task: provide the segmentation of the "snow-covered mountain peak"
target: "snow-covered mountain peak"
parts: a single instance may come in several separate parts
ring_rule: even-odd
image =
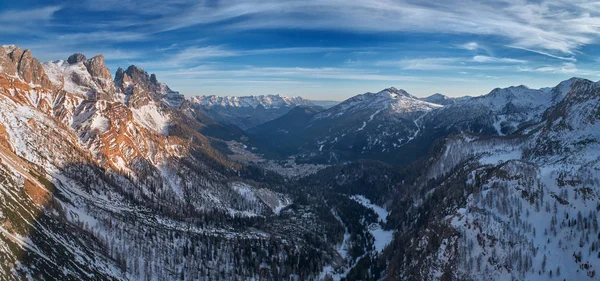
[[[440,105],[421,100],[411,95],[405,91],[394,88],[388,88],[376,93],[367,93],[355,96],[324,112],[326,115],[328,111],[335,112],[335,116],[359,110],[369,109],[380,110],[391,109],[397,113],[401,113],[417,111],[427,111],[432,109],[441,107]]]
[[[440,93],[436,93],[432,95],[426,98],[439,99],[449,99],[449,97]]]
[[[532,90],[528,87],[524,85],[520,85],[518,86],[510,86],[506,88],[497,88],[493,89],[490,93],[487,94],[490,96],[499,97],[512,98],[524,93],[531,91]]]
[[[389,87],[391,88],[387,88],[377,93],[376,95],[380,95],[386,97],[395,98],[401,96],[415,98],[415,97],[409,94],[409,93],[402,89],[398,89],[394,87]]]
[[[546,112],[546,116],[548,124],[548,128],[554,132],[562,132],[557,134],[562,138],[564,138],[563,143],[567,143],[571,141],[588,139],[596,142],[600,136],[597,123],[600,116],[598,113],[600,109],[600,85],[592,81],[585,79],[571,80],[571,89],[565,94],[564,98],[557,103]],[[575,136],[572,131],[579,133],[579,136]]]
[[[394,88],[389,88],[375,93],[368,93],[362,94],[352,97],[341,103],[333,107],[323,111],[315,115],[315,120],[324,119],[338,119],[342,120],[349,119],[353,120],[358,119],[360,125],[356,130],[361,131],[370,124],[369,128],[379,121],[385,122],[389,119],[398,119],[409,120],[409,126],[413,125],[413,121],[428,112],[435,109],[443,107],[442,105],[436,104],[421,100],[411,95],[405,91]]]
[[[197,96],[190,98],[191,105],[197,109],[205,113],[215,120],[223,123],[232,124],[244,130],[263,124],[283,116],[298,106],[314,107],[315,106],[312,102],[301,97],[294,97],[277,94],[278,95],[262,95],[240,96],[219,96],[215,95],[205,96]]]

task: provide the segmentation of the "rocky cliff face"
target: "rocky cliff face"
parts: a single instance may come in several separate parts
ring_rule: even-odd
[[[122,94],[125,104],[134,108],[139,108],[154,102],[164,102],[171,107],[180,107],[184,101],[184,97],[177,92],[171,90],[167,85],[158,82],[155,74],[150,75],[144,70],[133,65],[124,70],[119,68],[115,75],[115,84],[120,94]]]
[[[88,60],[83,54],[76,53],[72,55],[65,61],[60,60],[46,63],[43,66],[54,86],[70,93],[77,94],[89,100],[100,100],[113,101],[117,98],[115,95],[116,91],[110,71],[106,66],[103,55],[98,55]]]
[[[100,87],[102,94],[99,98],[102,99],[111,99],[114,95],[116,91],[110,70],[106,66],[104,56],[100,54],[88,60],[84,63],[88,71],[96,84]]]
[[[0,67],[3,73],[5,73],[9,75],[18,75],[16,65],[12,59],[9,55],[10,51],[11,51],[9,47],[7,46],[3,46],[5,47],[0,48]]]
[[[29,49],[23,50],[16,46],[3,46],[3,50],[0,54],[0,63],[6,73],[15,73],[24,81],[36,86],[49,88],[51,84],[49,78],[45,73],[41,63],[37,59],[32,57],[31,51]],[[9,59],[12,63],[8,63]]]

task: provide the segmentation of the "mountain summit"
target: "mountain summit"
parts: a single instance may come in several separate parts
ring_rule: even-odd
[[[171,107],[180,107],[185,99],[183,95],[171,90],[166,84],[158,82],[155,74],[150,75],[142,69],[134,65],[130,65],[126,70],[119,68],[116,72],[114,82],[125,104],[134,108],[139,108],[147,105],[153,102],[164,102]]]

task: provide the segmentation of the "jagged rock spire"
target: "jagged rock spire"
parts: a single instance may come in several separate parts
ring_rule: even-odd
[[[68,64],[75,64],[83,61],[83,62],[87,60],[86,56],[80,53],[76,53],[72,55],[67,59]]]
[[[44,71],[42,64],[37,59],[32,57],[31,51],[29,49],[23,50],[17,46],[11,45],[13,46],[3,46],[2,51],[0,54],[0,65],[5,73],[12,75],[17,74],[24,82],[48,88],[51,86],[50,80]]]
[[[166,85],[159,82],[155,74],[149,74],[144,70],[134,65],[130,65],[125,71],[121,68],[118,69],[115,75],[115,85],[118,92],[125,95],[125,103],[129,106],[136,107],[144,106],[152,101],[159,102],[165,100],[169,106],[178,107],[183,103],[184,97],[177,92],[173,91]]]

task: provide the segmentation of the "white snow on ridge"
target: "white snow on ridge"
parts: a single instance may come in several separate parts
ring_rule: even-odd
[[[42,64],[44,71],[50,80],[52,84],[56,85],[54,86],[59,86],[64,84],[64,73],[63,75],[65,62],[66,61],[60,60],[56,61],[48,62]]]
[[[483,96],[477,97],[460,102],[460,104],[478,104],[487,106],[494,111],[498,111],[510,103],[515,106],[522,107],[535,108],[541,106],[545,107],[550,103],[552,96],[546,91],[535,89],[531,89],[525,86],[512,86],[514,87],[502,88],[498,88]]]
[[[330,265],[326,265],[323,269],[319,276],[319,280],[326,280],[326,277],[329,276],[335,281],[341,280],[341,278],[345,278],[354,265],[350,265],[346,264],[347,265],[342,266],[343,271],[339,272],[335,272],[334,268]],[[344,237],[342,242],[337,249],[338,252],[346,263],[350,257],[348,253],[348,246],[351,236],[346,226],[335,210],[332,209],[331,211],[334,217],[343,225],[345,230]],[[340,271],[340,268],[337,269]]]
[[[367,122],[365,121],[364,120],[362,126],[358,129],[356,130],[358,131],[362,131],[366,126]]]
[[[372,121],[376,115],[380,113],[382,111],[386,109],[387,109],[388,105],[385,106],[385,107],[376,111],[372,114],[370,116],[368,121],[363,121],[363,122],[362,126],[356,131],[360,131],[362,130],[366,127],[367,123],[368,122]]]
[[[387,108],[387,106],[383,108],[378,110],[374,113],[371,115],[370,116],[368,122],[369,120],[369,122],[373,120],[376,115],[379,114],[379,113]]]
[[[93,118],[91,125],[91,129],[93,130],[97,130],[101,133],[108,131],[110,122],[111,121],[107,118],[98,114]]]

